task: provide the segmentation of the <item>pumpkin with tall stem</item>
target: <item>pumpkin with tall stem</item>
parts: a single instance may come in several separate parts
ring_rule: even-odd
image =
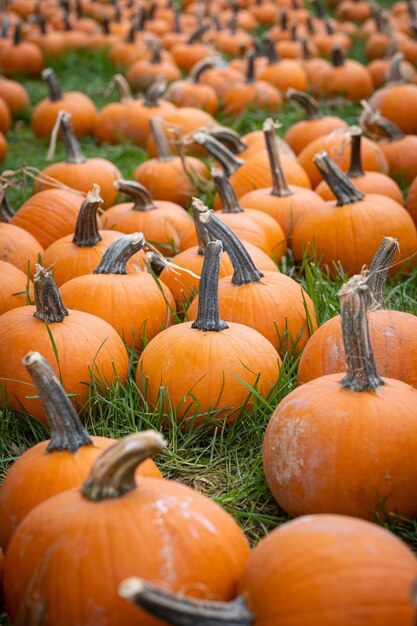
[[[15,531],[7,552],[4,593],[6,606],[12,620],[21,619],[27,624],[34,623],[41,614],[43,626],[71,626],[81,619],[82,623],[97,623],[97,611],[108,626],[118,626],[122,623],[134,626],[154,626],[155,620],[124,602],[117,594],[117,588],[124,579],[135,574],[155,583],[163,583],[172,591],[186,590],[189,596],[227,601],[233,600],[237,583],[250,553],[247,539],[233,518],[218,505],[202,494],[176,481],[134,476],[140,463],[165,450],[166,443],[162,436],[154,431],[145,431],[124,438],[105,450],[96,460],[81,488],[70,489],[46,500],[30,512]],[[69,589],[73,598],[63,613],[61,608],[68,600]],[[57,578],[56,571],[65,571],[65,578]]]
[[[322,376],[292,391],[276,408],[268,425],[263,446],[263,461],[267,482],[275,498],[282,508],[292,516],[319,513],[344,514],[371,520],[378,516],[390,519],[391,513],[413,518],[417,513],[417,470],[414,460],[417,450],[417,440],[414,436],[417,420],[417,390],[404,382],[390,378],[381,378],[377,370],[368,329],[365,294],[367,287],[362,276],[353,276],[341,289],[339,294],[347,373]]]
[[[48,498],[68,489],[82,485],[93,463],[103,450],[114,444],[115,440],[108,437],[90,436],[82,424],[79,417],[54,372],[45,359],[37,352],[30,352],[23,358],[23,363],[33,382],[44,407],[50,430],[50,439],[41,442],[25,451],[8,470],[0,491],[0,547],[6,549],[12,535],[23,518],[36,506]],[[139,466],[138,475],[160,478],[161,474],[154,463],[149,459]]]
[[[255,330],[241,324],[227,323],[220,318],[218,299],[218,281],[222,244],[218,241],[207,243],[199,292],[199,310],[195,321],[173,326],[159,334],[145,349],[139,361],[136,380],[139,388],[151,407],[158,407],[166,416],[172,412],[177,420],[189,419],[197,422],[227,420],[230,424],[235,421],[243,407],[249,408],[252,404],[252,392],[248,392],[248,388],[254,387],[261,396],[266,397],[278,378],[280,360],[277,352],[270,342]],[[178,379],[179,369],[182,375]]]

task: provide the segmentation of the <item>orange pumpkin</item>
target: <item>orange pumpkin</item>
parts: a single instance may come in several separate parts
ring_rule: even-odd
[[[10,542],[5,567],[5,603],[12,620],[22,614],[29,625],[42,610],[43,626],[69,626],[74,624],[82,609],[82,622],[96,623],[98,610],[108,626],[124,623],[134,626],[153,626],[156,622],[122,600],[117,593],[117,588],[124,578],[135,573],[154,582],[163,582],[174,591],[187,590],[188,595],[219,600],[233,599],[237,582],[249,555],[249,543],[233,518],[210,499],[179,482],[143,477],[135,478],[134,471],[140,463],[162,451],[166,445],[162,436],[152,430],[126,437],[103,452],[96,461],[82,487],[69,490],[50,498],[31,511],[22,522]],[[77,595],[77,600],[70,603],[64,615],[59,607],[68,599],[68,588],[57,584],[56,572],[65,568],[65,579]],[[24,601],[30,589],[36,599],[32,604]],[[80,558],[86,550],[90,558]],[[32,580],[33,571],[37,571],[36,581]],[[84,581],[82,585],[76,585],[80,578]],[[100,578],[93,574],[101,571]],[[36,528],[36,541],[33,534]]]
[[[218,97],[213,87],[200,83],[200,77],[208,68],[212,68],[214,65],[213,61],[204,60],[193,67],[188,79],[172,82],[165,95],[167,100],[180,107],[193,107],[201,109],[213,115],[216,113],[218,106]]]
[[[0,546],[6,549],[15,530],[24,517],[36,506],[50,497],[67,490],[81,485],[86,478],[94,461],[105,449],[114,444],[116,440],[106,437],[90,436],[81,423],[80,419],[51,367],[38,352],[30,352],[23,358],[23,363],[29,374],[44,405],[50,431],[50,439],[39,443],[25,451],[15,462],[8,471],[0,491]],[[138,475],[156,478],[162,477],[156,465],[149,459],[139,466]]]
[[[13,115],[17,115],[30,106],[29,96],[24,86],[18,82],[7,78],[3,76],[0,76],[0,95],[5,101]]]
[[[359,62],[351,59],[345,59],[341,49],[338,45],[332,48],[332,64],[329,70],[322,72],[319,79],[316,84],[317,90],[327,98],[335,96],[341,96],[353,102],[358,102],[362,99],[371,96],[373,89],[373,85],[371,76],[367,68]]]
[[[2,71],[6,77],[23,74],[29,76],[39,76],[42,70],[44,61],[42,52],[38,46],[29,42],[21,41],[21,23],[17,22],[15,27],[13,41],[3,48],[0,48],[0,64]]]
[[[264,40],[265,49],[268,55],[268,66],[260,72],[259,79],[270,83],[279,90],[284,92],[290,88],[302,91],[307,91],[308,87],[308,77],[301,63],[296,60],[286,58],[282,59],[278,56],[276,47],[267,36]]]
[[[43,249],[39,242],[28,232],[22,228],[12,224],[0,222],[0,260],[13,264],[26,274],[32,275],[39,255],[43,253]]]
[[[0,315],[7,311],[27,304],[30,297],[33,293],[33,284],[26,274],[14,265],[5,261],[0,261]]]

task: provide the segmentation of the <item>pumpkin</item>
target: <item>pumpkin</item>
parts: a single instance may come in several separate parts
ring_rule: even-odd
[[[136,626],[155,626],[155,621],[126,603],[116,593],[121,581],[135,573],[151,581],[164,584],[174,591],[187,589],[188,595],[228,601],[233,598],[237,582],[249,555],[249,543],[233,518],[210,499],[179,482],[134,476],[134,471],[140,463],[163,450],[166,445],[162,436],[152,430],[127,436],[103,452],[93,465],[82,487],[69,490],[50,498],[31,511],[16,530],[8,548],[5,566],[5,603],[12,620],[22,616],[26,624],[33,622],[41,611],[44,626],[71,626],[80,618],[84,624],[96,622],[98,609],[107,626],[116,626],[123,622]],[[72,590],[74,598],[63,615],[61,608],[68,598],[68,589]],[[57,584],[56,572],[65,570],[65,585]],[[28,593],[34,602],[27,602]],[[39,573],[33,581],[33,571]],[[76,584],[81,578],[83,585]]]
[[[157,158],[146,161],[137,167],[134,173],[134,179],[147,188],[155,199],[173,202],[185,207],[189,205],[192,195],[196,193],[199,184],[208,178],[208,170],[205,164],[198,159],[193,157],[172,156],[166,136],[162,126],[162,122],[159,118],[151,117],[150,124],[152,133],[157,149]]]
[[[29,42],[21,41],[21,23],[17,22],[14,30],[13,41],[0,50],[0,65],[3,73],[6,77],[23,74],[27,76],[39,76],[42,70],[44,61],[42,52],[38,46]]]
[[[212,55],[212,50],[211,46],[200,41],[201,37],[205,34],[209,27],[207,24],[202,24],[191,34],[186,42],[179,42],[171,47],[171,52],[178,67],[182,70],[188,72],[198,63],[204,59]]]
[[[167,100],[180,107],[193,107],[201,109],[213,115],[216,113],[218,106],[218,97],[213,87],[200,83],[200,77],[208,68],[212,68],[214,64],[213,60],[204,60],[196,64],[192,70],[188,79],[172,82],[165,95]]]
[[[4,313],[1,317],[0,344],[0,377],[2,381],[3,393],[10,405],[17,409],[23,409],[41,421],[46,421],[45,412],[39,399],[28,397],[28,385],[31,381],[21,361],[22,357],[31,349],[40,348],[57,375],[62,379],[62,383],[66,391],[73,395],[73,400],[82,405],[86,400],[93,375],[97,389],[126,381],[128,369],[128,356],[122,341],[114,329],[100,318],[78,311],[68,312],[63,303],[52,276],[52,271],[38,265],[34,280],[35,306],[23,306]]]
[[[141,348],[162,330],[172,324],[175,307],[174,298],[166,286],[148,273],[127,272],[126,265],[129,259],[143,247],[145,241],[142,232],[120,237],[109,246],[99,264],[92,273],[76,277],[66,283],[61,290],[62,296],[70,308],[93,314],[107,321],[119,334],[128,346]],[[109,307],[108,302],[121,302],[124,306]]]
[[[0,96],[5,101],[13,115],[17,115],[30,106],[29,96],[24,86],[18,82],[0,75]]]
[[[171,327],[160,333],[147,345],[139,361],[136,379],[138,387],[151,407],[158,407],[163,414],[172,413],[177,420],[189,419],[198,423],[208,420],[214,422],[222,419],[232,423],[238,418],[243,405],[250,408],[252,393],[246,388],[256,386],[257,392],[263,397],[267,396],[278,377],[279,356],[271,343],[256,331],[241,324],[227,323],[219,318],[217,287],[222,247],[221,242],[208,242],[206,247],[199,291],[199,308],[196,320]],[[182,370],[178,380],[178,368]]]
[[[145,58],[148,51],[145,41],[142,37],[136,38],[136,36],[141,25],[136,17],[134,15],[131,19],[131,26],[124,40],[116,40],[109,50],[109,59],[115,66],[126,67],[138,59]]]
[[[307,91],[308,87],[308,77],[301,63],[293,59],[280,59],[277,53],[277,49],[269,38],[265,36],[264,41],[265,49],[268,56],[268,66],[260,72],[259,79],[270,83],[279,90],[284,92],[289,88],[293,88],[302,91]]]
[[[31,233],[42,246],[46,248],[59,238],[74,232],[83,196],[81,192],[52,188],[34,194],[24,202],[11,218],[11,223]]]
[[[282,166],[279,154],[279,144],[275,133],[277,125],[270,118],[264,122],[263,129],[268,154],[272,183],[273,187],[266,187],[247,192],[240,197],[239,201],[244,208],[249,208],[269,215],[279,224],[286,238],[288,245],[291,245],[292,233],[295,225],[302,215],[322,204],[322,199],[313,191],[304,187],[293,185],[289,186]]]
[[[382,376],[400,380],[417,388],[417,352],[416,348],[417,326],[417,317],[409,313],[384,309],[384,287],[390,265],[394,255],[398,256],[399,248],[398,243],[394,238],[384,237],[369,268],[369,274],[366,280],[366,303],[369,308],[368,315],[369,331],[376,363],[378,370]],[[341,320],[339,316],[330,319],[317,330],[308,342],[300,360],[298,370],[299,382],[304,383],[324,375],[345,371],[345,357],[342,333]]]
[[[72,130],[71,123],[71,114],[60,110],[55,128],[60,130],[66,153],[66,160],[48,166],[42,170],[35,183],[35,191],[40,191],[51,188],[53,185],[48,182],[48,178],[52,177],[67,186],[86,193],[92,188],[93,184],[99,185],[104,202],[104,208],[112,205],[116,199],[117,192],[113,185],[114,181],[123,177],[115,165],[106,159],[100,158],[92,158],[86,159],[82,153],[80,146]]]
[[[347,370],[346,375],[334,374],[320,377],[295,389],[276,408],[267,427],[263,448],[264,470],[268,484],[276,500],[285,511],[294,516],[310,513],[330,513],[345,514],[371,520],[378,516],[388,519],[392,513],[412,518],[417,512],[417,499],[416,495],[417,471],[412,459],[417,452],[417,441],[413,436],[417,420],[417,390],[401,381],[389,378],[381,378],[377,372],[369,335],[364,294],[364,282],[360,276],[355,276],[340,289],[339,296]]]
[[[297,155],[312,141],[328,134],[339,128],[348,129],[347,123],[339,117],[330,115],[323,116],[319,111],[317,102],[309,95],[300,91],[293,89],[288,89],[286,94],[289,101],[295,102],[302,107],[307,115],[307,119],[294,123],[284,134],[284,138]]]
[[[140,59],[132,63],[128,68],[126,73],[126,77],[129,84],[136,91],[149,86],[159,80],[170,82],[180,79],[181,73],[179,69],[175,63],[171,61],[162,59],[161,52],[161,46],[159,42],[153,41],[148,44],[153,52],[149,60],[145,59]]]
[[[387,530],[369,522],[338,515],[310,515],[282,524],[262,539],[252,552],[239,583],[239,597],[229,603],[201,601],[168,592],[165,588],[134,577],[123,582],[119,589],[120,595],[168,624],[183,626],[187,624],[237,626],[318,626],[352,626],[357,616],[365,623],[389,626],[393,623],[412,626],[415,612],[410,594],[417,572],[417,562],[414,554],[401,540]]]
[[[353,102],[357,102],[372,95],[373,89],[372,79],[367,68],[359,62],[351,59],[345,59],[340,46],[333,46],[331,56],[332,65],[328,71],[323,71],[317,84],[316,85],[319,91],[327,98],[335,96],[341,96]]]
[[[289,277],[278,272],[262,272],[257,269],[250,256],[239,240],[214,212],[204,212],[200,219],[211,236],[220,239],[232,262],[234,274],[219,280],[219,310],[222,318],[254,328],[270,341],[283,357],[287,352],[296,353],[301,351],[317,325],[312,301],[298,283]],[[193,319],[197,316],[199,297],[191,303],[188,312],[189,319]]]
[[[355,187],[365,194],[371,194],[375,193],[389,197],[401,205],[403,202],[403,198],[401,190],[395,181],[388,176],[380,172],[367,171],[363,170],[361,149],[362,141],[362,130],[358,127],[351,127],[350,131],[351,137],[350,165],[346,175],[353,180]],[[315,191],[325,200],[334,200],[335,196],[327,184],[324,180],[320,182]]]
[[[292,247],[295,259],[301,260],[305,252],[315,253],[318,262],[322,265],[327,265],[333,274],[338,271],[338,264],[348,274],[359,272],[364,264],[370,265],[375,250],[383,236],[391,236],[398,239],[404,260],[417,251],[417,232],[410,216],[403,207],[390,198],[376,194],[365,195],[354,186],[351,181],[323,151],[316,156],[315,161],[326,181],[337,198],[336,202],[329,202],[305,215],[299,220],[294,229]],[[399,271],[404,264],[399,264],[394,271]],[[355,248],[351,247],[354,232]]]
[[[79,417],[51,367],[38,352],[30,352],[23,358],[23,363],[29,374],[44,406],[50,430],[50,439],[41,442],[25,451],[8,470],[0,490],[0,545],[6,549],[13,533],[24,517],[36,506],[45,500],[61,492],[81,485],[86,478],[93,463],[103,450],[114,444],[116,440],[106,437],[90,436],[82,424]],[[154,463],[149,459],[139,466],[138,474],[161,479],[161,474]]]
[[[244,72],[227,66],[226,67],[220,66],[205,70],[200,79],[200,83],[212,87],[215,91],[219,99],[223,101],[226,94],[229,89],[245,81],[245,77]]]
[[[24,272],[14,265],[5,261],[0,261],[0,315],[14,308],[26,305],[31,294],[33,294],[33,283]]]
[[[10,128],[11,122],[11,117],[9,108],[5,100],[0,96],[0,133],[6,134]]]
[[[408,191],[406,202],[406,208],[410,214],[416,226],[417,226],[417,178],[415,178]]]
[[[27,231],[13,224],[0,222],[0,260],[10,263],[14,265],[27,275],[32,275],[39,255],[43,253],[43,249],[39,242]]]

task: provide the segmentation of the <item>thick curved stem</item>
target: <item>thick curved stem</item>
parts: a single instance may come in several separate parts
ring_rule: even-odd
[[[344,388],[357,392],[369,390],[374,391],[384,383],[377,372],[373,353],[370,341],[364,292],[368,288],[366,281],[361,275],[352,277],[340,290],[339,295],[343,337],[347,369],[347,373],[341,382]]]
[[[401,65],[404,59],[404,56],[402,52],[398,52],[392,57],[389,71],[386,84],[397,84],[406,82],[403,75]]]
[[[193,219],[197,237],[198,245],[198,255],[204,255],[206,247],[209,241],[213,241],[206,228],[202,224],[200,219],[201,211],[198,207],[201,206],[194,202],[193,201],[192,207]],[[205,210],[207,208],[201,203]]]
[[[62,322],[67,315],[69,314],[63,303],[58,289],[52,275],[52,268],[46,268],[36,263],[36,271],[34,277],[34,295],[36,310],[33,316],[49,324],[52,323]]]
[[[116,74],[113,79],[119,93],[120,102],[125,103],[129,103],[133,101],[133,97],[131,92],[130,87],[123,75],[119,74]]]
[[[277,126],[271,118],[268,118],[263,125],[263,131],[268,155],[272,178],[272,189],[271,194],[280,197],[287,197],[293,195],[293,193],[289,187],[280,161],[279,154],[278,143],[276,137],[276,130]]]
[[[201,76],[206,70],[216,67],[218,63],[217,59],[213,58],[204,59],[193,66],[192,70],[189,77],[190,81],[195,84],[198,84]]]
[[[320,119],[323,117],[319,110],[317,102],[309,94],[297,90],[292,88],[288,88],[286,93],[286,97],[290,100],[295,102],[301,106],[304,110],[307,116],[307,120]]]
[[[198,311],[197,318],[192,324],[192,328],[205,332],[219,332],[228,328],[228,324],[220,319],[218,299],[218,285],[221,255],[223,251],[223,247],[221,241],[209,241],[206,246],[199,288]]]
[[[237,158],[234,154],[207,132],[203,131],[198,131],[193,134],[193,141],[198,144],[203,146],[208,153],[218,161],[225,171],[227,176],[229,177],[243,165],[244,161]]]
[[[357,189],[349,179],[329,157],[325,151],[321,151],[314,156],[314,163],[333,192],[337,199],[337,206],[342,206],[360,201],[364,199],[365,195]]]
[[[369,289],[364,291],[365,304],[367,308],[371,308],[374,310],[384,308],[384,291],[389,269],[395,254],[399,251],[399,245],[398,240],[392,237],[384,237],[373,259],[369,268],[369,273],[366,282]]]
[[[362,112],[359,121],[362,128],[368,135],[377,140],[380,139],[385,139],[395,141],[404,138],[404,134],[398,126],[386,118],[382,117],[378,111],[373,109],[366,100],[361,100]]]
[[[243,597],[239,597],[231,602],[219,602],[199,600],[174,594],[151,583],[137,578],[131,578],[122,582],[119,588],[119,595],[143,609],[155,617],[175,626],[250,626],[255,618],[250,613]]]
[[[60,86],[59,82],[54,70],[51,68],[45,68],[42,72],[42,78],[47,84],[49,91],[49,97],[51,101],[55,102],[63,99],[63,93]]]
[[[236,194],[225,173],[219,167],[213,167],[211,170],[211,175],[217,191],[221,200],[222,210],[223,213],[243,213],[244,211],[239,204]]]
[[[230,128],[222,126],[217,126],[209,130],[210,135],[212,136],[234,154],[238,154],[242,152],[248,148],[248,146],[242,139],[238,133],[234,130]]]
[[[203,24],[191,34],[186,43],[190,45],[191,45],[199,41],[204,34],[208,31],[210,27],[209,24],[205,23],[206,24]]]
[[[163,119],[156,117],[150,117],[149,123],[151,130],[152,135],[154,140],[157,152],[157,157],[158,161],[166,161],[171,160],[172,156],[168,140],[165,132],[163,126]]]
[[[105,252],[99,264],[93,273],[96,274],[127,274],[126,265],[130,258],[144,246],[145,240],[143,233],[134,233],[128,235],[122,236],[114,241]]]
[[[102,238],[99,232],[97,216],[98,210],[103,202],[103,199],[99,196],[100,190],[99,185],[94,185],[92,190],[88,193],[86,198],[81,205],[77,220],[75,231],[73,239],[73,243],[80,247],[94,247]]]
[[[203,204],[201,211],[200,219],[210,235],[221,241],[225,250],[228,254],[234,269],[234,273],[232,279],[232,283],[236,285],[241,285],[254,282],[259,282],[261,277],[263,277],[263,273],[256,268],[251,257],[242,243],[235,233],[225,224],[224,224],[214,212],[206,209]]]
[[[135,473],[136,468],[143,462],[161,452],[166,448],[166,442],[161,434],[150,430],[130,435],[123,438],[111,447],[106,449],[95,462],[91,469],[88,477],[81,488],[82,495],[90,501],[99,501],[118,498],[136,488]]]
[[[71,120],[71,114],[64,111],[60,111],[57,118],[57,129],[60,131],[65,150],[67,163],[82,163],[86,161],[86,159],[82,153],[80,144],[73,131]]]
[[[93,445],[93,442],[80,420],[78,415],[52,369],[44,358],[37,352],[30,352],[23,359],[23,364],[27,370],[36,388],[46,414],[51,434],[49,443],[46,449],[47,453],[66,450],[75,454],[80,447]]]
[[[133,202],[132,210],[139,211],[148,211],[157,209],[157,206],[154,202],[149,190],[136,181],[124,180],[119,179],[113,183],[114,187],[119,191],[127,195]]]
[[[157,107],[159,98],[160,98],[166,89],[166,82],[162,80],[158,80],[150,86],[147,91],[146,96],[144,100],[143,105],[147,107]]]
[[[280,58],[275,47],[275,45],[273,41],[269,38],[268,37],[264,37],[263,41],[265,49],[266,54],[268,59],[268,64],[271,65],[278,63],[280,60]]]
[[[351,146],[350,165],[347,174],[348,178],[355,178],[360,177],[365,175],[362,164],[361,152],[362,130],[358,126],[354,126],[350,128],[351,138]]]

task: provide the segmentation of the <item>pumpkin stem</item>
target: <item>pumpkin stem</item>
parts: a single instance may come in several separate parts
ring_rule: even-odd
[[[116,180],[113,184],[118,191],[123,193],[133,200],[132,210],[137,211],[148,211],[157,209],[149,190],[139,183],[135,181],[127,180]]]
[[[212,136],[230,150],[234,154],[238,154],[247,149],[248,146],[236,131],[230,128],[222,126],[217,126],[209,131],[211,136]]]
[[[287,197],[293,195],[287,183],[286,177],[280,162],[278,144],[276,136],[276,130],[277,126],[271,118],[268,118],[263,125],[263,131],[267,149],[273,184],[271,194],[272,195],[280,197]]]
[[[208,242],[212,240],[206,228],[202,224],[200,218],[201,214],[202,214],[196,203],[192,203],[192,209],[193,219],[197,237],[198,245],[198,255],[204,255],[206,247]],[[203,204],[204,210],[206,209]]]
[[[180,35],[183,31],[181,25],[180,17],[181,15],[180,11],[178,7],[174,7],[173,11],[174,15],[174,32]]]
[[[99,264],[93,272],[95,274],[126,274],[126,264],[131,257],[142,248],[145,243],[145,239],[143,233],[134,233],[128,235],[122,236],[114,241],[104,253],[102,258]]]
[[[7,39],[10,26],[11,23],[9,18],[5,17],[2,21],[0,33],[0,38],[5,39]]]
[[[30,352],[23,358],[23,362],[36,388],[46,414],[51,433],[50,441],[45,451],[49,452],[67,450],[74,454],[83,446],[93,445],[93,441],[82,424],[77,413],[52,369],[44,358],[37,352]]]
[[[158,80],[150,86],[147,91],[145,99],[143,103],[144,107],[158,107],[158,100],[166,89],[166,82],[162,80]]]
[[[208,23],[204,23],[206,24],[203,24],[197,29],[192,33],[186,42],[186,44],[191,45],[199,41],[204,34],[209,30],[210,26]]]
[[[227,176],[229,177],[243,165],[244,161],[236,157],[234,154],[218,141],[210,134],[204,131],[198,131],[193,134],[193,141],[198,144],[203,146],[208,153],[218,161],[225,171]]]
[[[347,175],[350,178],[354,178],[364,176],[365,173],[362,164],[361,151],[362,129],[356,126],[352,126],[350,130],[351,136],[351,143],[350,166]]]
[[[151,64],[160,64],[162,59],[161,52],[161,45],[158,41],[152,40],[150,44],[149,44],[152,51],[152,55],[150,61]]]
[[[80,247],[92,247],[102,240],[98,227],[97,214],[99,208],[103,201],[99,194],[100,194],[100,189],[98,185],[93,185],[93,189],[88,193],[80,208],[78,216],[74,236],[72,242]]]
[[[341,67],[345,64],[345,60],[341,47],[338,45],[334,45],[331,50],[331,60],[333,67]]]
[[[172,156],[168,140],[165,132],[163,126],[163,120],[158,117],[150,117],[149,123],[151,131],[155,144],[157,152],[157,161],[166,161],[171,160]]]
[[[8,201],[6,193],[6,186],[0,186],[0,222],[9,223],[15,214]]]
[[[314,10],[315,10],[316,16],[320,19],[324,20],[326,18],[326,14],[324,10],[323,6],[319,0],[311,0],[311,4]]]
[[[217,64],[217,60],[214,58],[210,58],[208,59],[204,59],[194,65],[190,73],[189,79],[193,84],[198,84],[201,76],[206,70],[214,68]]]
[[[52,267],[46,268],[37,263],[35,266],[36,271],[34,277],[34,296],[36,308],[34,316],[48,324],[63,321],[65,317],[69,314],[63,303],[58,289],[52,275]]]
[[[364,199],[365,195],[355,187],[349,179],[329,157],[325,151],[321,151],[315,155],[313,159],[316,166],[327,183],[333,192],[337,199],[337,206],[342,206],[360,201]]]
[[[138,578],[132,577],[122,582],[119,588],[120,596],[143,609],[155,617],[175,626],[234,626],[250,626],[255,618],[250,613],[242,595],[230,602],[219,602],[195,599],[179,595],[158,587],[153,584]]]
[[[214,212],[206,209],[200,216],[201,221],[211,236],[216,238],[222,242],[225,250],[228,254],[234,269],[234,273],[232,279],[232,283],[236,285],[241,285],[249,283],[258,282],[263,275],[256,267],[252,259],[244,246],[235,233],[225,224],[224,224]]]
[[[120,101],[122,103],[128,103],[133,101],[132,93],[131,92],[130,87],[123,75],[119,74],[116,74],[113,79],[114,83],[118,89]]]
[[[135,38],[138,27],[138,21],[137,17],[133,16],[132,17],[130,21],[131,24],[127,35],[125,41],[126,43],[130,43],[134,44],[135,42]]]
[[[86,161],[86,159],[82,153],[80,144],[73,131],[71,120],[71,114],[65,111],[60,111],[57,118],[57,122],[54,130],[60,131],[66,155],[66,163],[82,163]]]
[[[244,211],[239,204],[236,194],[233,188],[223,170],[217,167],[212,167],[211,172],[212,179],[220,198],[222,207],[222,213],[243,213]]]
[[[246,76],[246,81],[245,79],[246,84],[253,84],[255,81],[255,62],[257,54],[256,51],[252,50],[248,52],[247,51],[246,58],[247,63]]]
[[[370,341],[364,292],[369,289],[363,276],[355,275],[339,290],[339,296],[343,337],[347,368],[347,373],[341,382],[344,388],[359,392],[367,390],[374,391],[384,383],[377,372],[373,353]]]
[[[265,50],[268,60],[268,65],[272,65],[279,62],[280,58],[277,52],[277,50],[273,41],[268,37],[264,37],[263,41]]]
[[[13,37],[13,46],[18,46],[21,42],[21,32],[22,22],[18,21],[15,26]]]
[[[308,120],[319,119],[323,117],[319,110],[317,102],[309,94],[297,90],[292,88],[288,88],[286,92],[287,99],[295,102],[301,106],[305,111]]]
[[[399,244],[396,238],[390,237],[384,237],[370,265],[368,276],[366,282],[369,290],[364,292],[366,307],[375,310],[384,308],[384,293],[388,272],[394,256],[399,250]]]
[[[402,70],[401,65],[404,59],[404,56],[402,52],[398,52],[392,57],[387,79],[386,84],[398,84],[405,83],[406,81],[403,74]]]
[[[362,111],[359,122],[364,131],[370,136],[376,140],[385,139],[392,141],[395,141],[404,138],[404,134],[397,125],[381,115],[378,111],[373,109],[366,100],[361,100]]]
[[[192,324],[192,328],[200,330],[205,332],[210,331],[219,332],[228,328],[227,323],[220,319],[218,297],[218,285],[221,255],[223,251],[223,247],[221,241],[208,241],[205,249],[204,260],[201,275],[199,290],[198,313],[197,318]],[[208,209],[202,202],[194,198],[192,204],[195,208],[201,212]]]
[[[47,68],[42,71],[42,78],[47,84],[49,91],[49,97],[52,102],[55,102],[63,99],[63,94],[59,82],[55,73],[52,68]]]
[[[166,442],[162,435],[152,430],[140,432],[125,437],[103,452],[94,463],[86,480],[81,489],[82,495],[90,501],[100,501],[120,497],[136,488],[135,471],[138,465],[166,449]]]

